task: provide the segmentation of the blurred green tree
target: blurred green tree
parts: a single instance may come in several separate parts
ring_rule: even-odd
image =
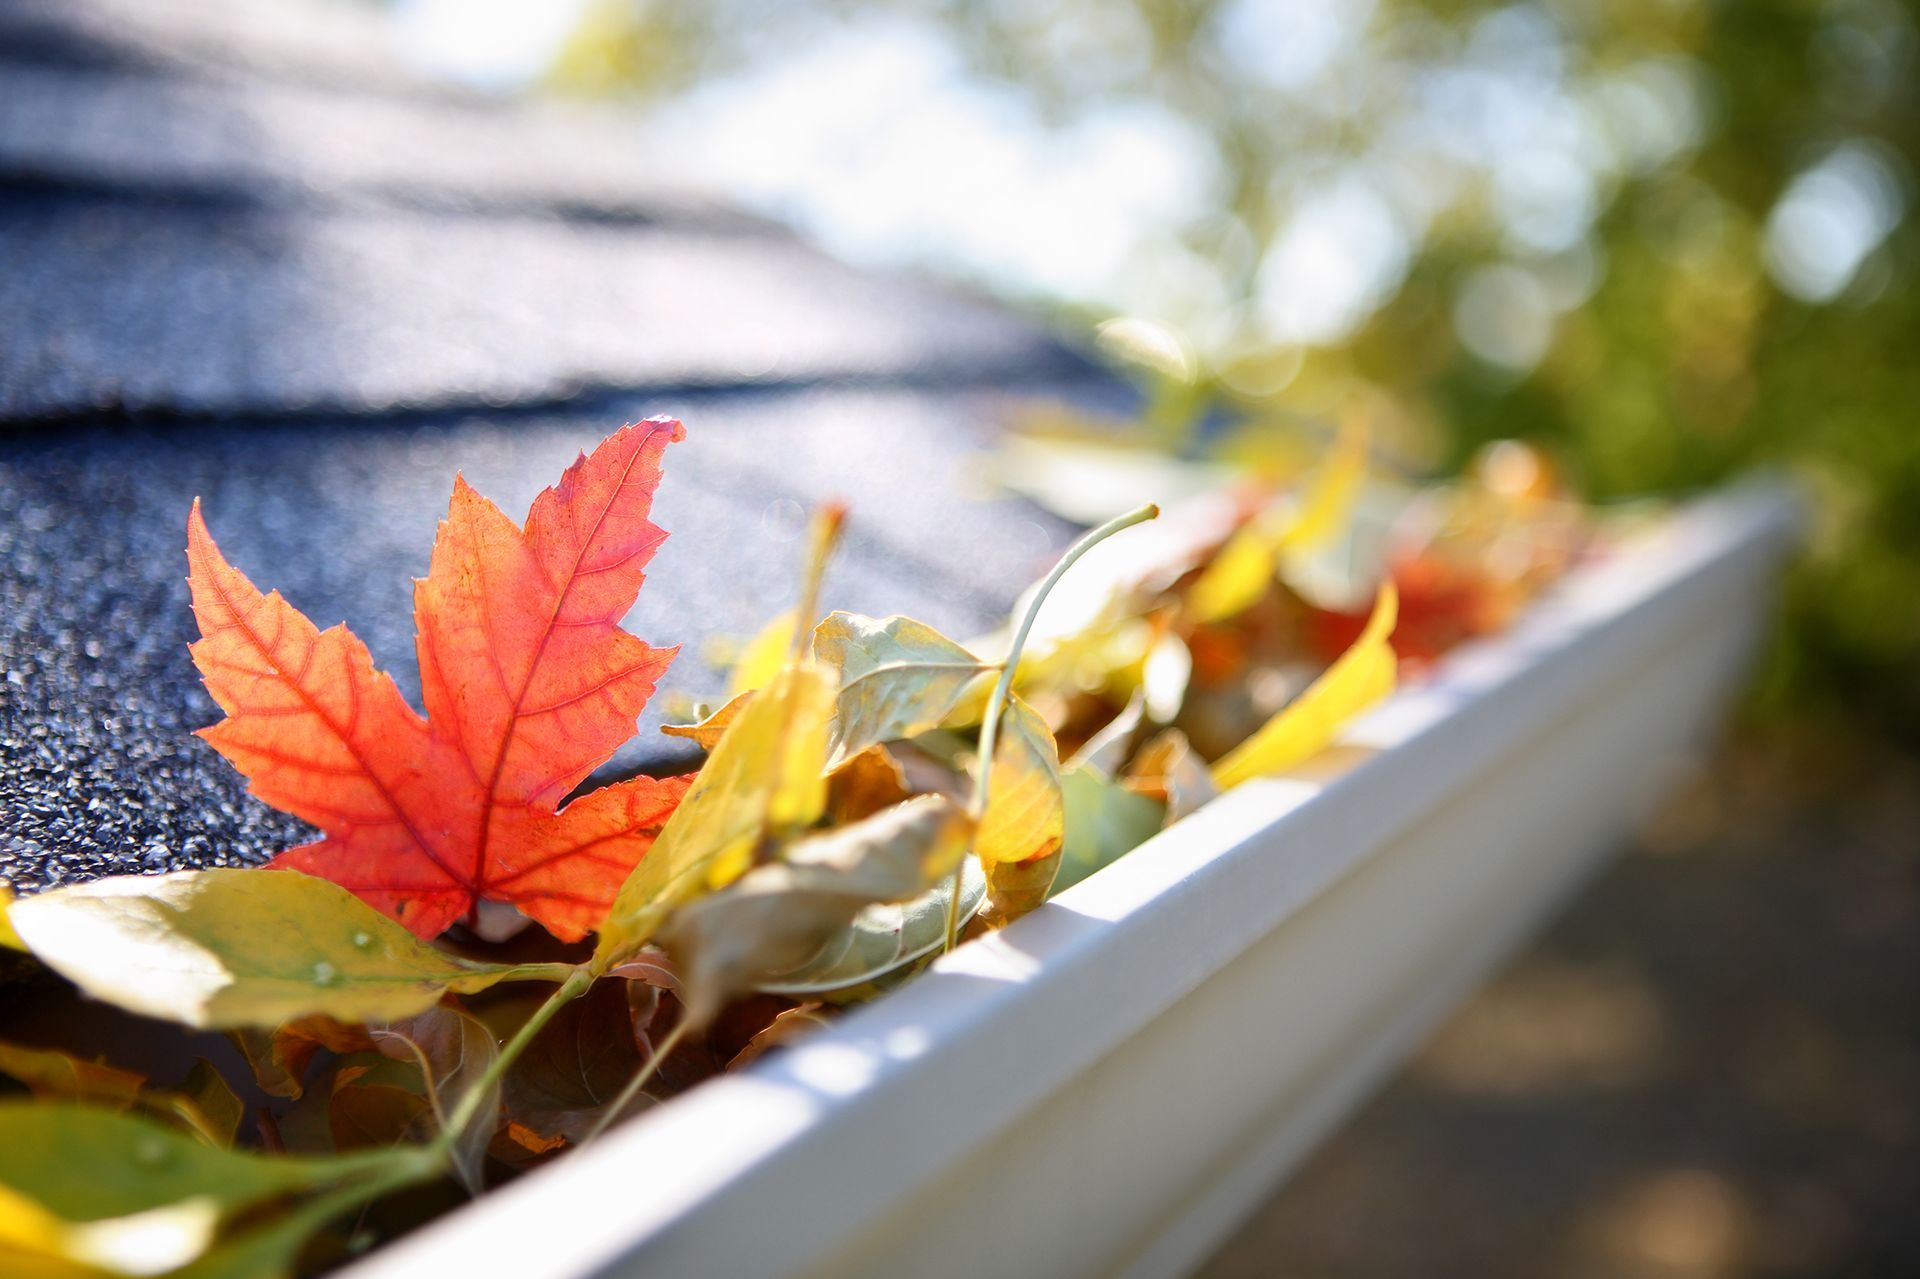
[[[829,0],[804,7],[761,0],[588,0],[579,30],[553,70],[556,87],[673,101],[717,79],[790,59],[811,41],[902,21],[938,35],[979,81],[1018,98],[1024,128],[1065,130],[1103,115],[1168,122],[1208,176],[1181,213],[1152,228],[1098,286],[1044,299],[1080,321],[1139,314],[1185,335],[1210,399],[1258,416],[1321,416],[1362,386],[1384,407],[1387,432],[1407,457],[1457,467],[1485,440],[1513,435],[1546,443],[1594,497],[1683,492],[1762,464],[1790,468],[1812,495],[1813,530],[1755,706],[1768,712],[1826,713],[1912,741],[1920,737],[1920,309],[1913,286],[1920,241],[1910,209],[1920,152],[1916,22],[1893,0],[1545,0],[1506,5],[1407,0]]]

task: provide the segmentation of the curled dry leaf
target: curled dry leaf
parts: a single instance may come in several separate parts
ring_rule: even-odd
[[[36,1098],[87,1103],[116,1111],[125,1111],[139,1105],[147,1083],[145,1076],[96,1061],[89,1061],[61,1051],[0,1042],[0,1073],[25,1086]]]
[[[275,863],[339,882],[422,938],[432,938],[484,900],[510,904],[566,940],[578,939],[596,925],[684,791],[684,780],[632,779],[558,805],[633,732],[634,720],[677,650],[651,648],[618,626],[637,598],[646,565],[666,535],[648,519],[664,447],[683,435],[679,422],[651,419],[616,432],[535,499],[524,530],[459,479],[414,602],[426,719],[415,713],[354,634],[341,625],[323,632],[277,593],[264,595],[220,554],[195,503],[189,523],[190,586],[202,636],[191,651],[225,719],[200,733],[247,777],[254,794],[325,831],[323,840],[285,853]]]
[[[431,1100],[419,1071],[414,1066],[375,1054],[364,1054],[343,1060],[333,1077],[327,1108],[328,1132],[333,1150],[347,1152],[420,1144],[430,1140],[437,1127]]]
[[[944,942],[952,884],[950,876],[925,893],[904,903],[876,903],[861,910],[839,937],[830,939],[812,960],[758,986],[765,993],[796,997],[819,995],[844,1000],[848,992],[873,993],[869,988],[938,950]],[[958,917],[967,919],[978,909],[986,894],[986,879],[977,862],[970,857],[963,862]]]
[[[985,868],[987,893],[976,918],[986,929],[998,929],[1041,905],[1053,891],[1060,867],[1063,846],[1057,844],[1050,854],[1024,862],[998,863]]]
[[[233,1147],[246,1116],[246,1106],[225,1077],[211,1062],[201,1057],[173,1094],[169,1095],[167,1106],[190,1128],[211,1144],[223,1147]]]
[[[384,1021],[410,1015],[432,1005],[445,992],[467,993],[514,978],[552,979],[563,966],[486,964],[464,961],[436,950],[334,883],[298,873],[214,868],[152,877],[116,877],[39,894],[14,905],[14,922],[37,957],[90,995],[135,1012],[205,1028],[275,1027],[289,1020],[321,1014],[349,1022]]]
[[[412,1017],[368,1030],[378,1050],[386,1056],[416,1066],[436,1124],[442,1128],[464,1103],[471,1104],[477,1117],[460,1135],[451,1154],[457,1176],[476,1195],[482,1188],[482,1170],[486,1149],[499,1123],[501,1086],[497,1079],[488,1085],[485,1078],[498,1056],[498,1046],[492,1033],[482,1022],[444,1001]],[[469,1102],[470,1094],[485,1086],[486,1092]]]
[[[583,1141],[647,1059],[638,1040],[626,981],[606,980],[596,982],[586,995],[565,1005],[506,1072],[502,1092],[509,1137],[532,1153],[543,1153],[558,1144]]]
[[[1218,789],[1208,768],[1180,730],[1170,728],[1164,730],[1141,747],[1128,769],[1123,783],[1130,791],[1158,801],[1165,806],[1165,823],[1170,825],[1194,811],[1218,795]]]
[[[781,1012],[764,1028],[753,1035],[742,1049],[725,1065],[728,1071],[740,1069],[773,1049],[784,1047],[832,1024],[831,1019],[823,1013],[819,1003],[807,1003]]]
[[[856,916],[869,904],[911,901],[948,876],[964,855],[973,824],[960,807],[942,796],[922,796],[840,829],[788,844],[784,859],[754,868],[728,887],[682,906],[663,931],[660,939],[684,985],[687,1015],[702,1024],[732,997],[755,989],[815,960],[828,945],[844,937]]]
[[[1010,698],[1000,723],[986,804],[974,847],[985,866],[1026,862],[1046,857],[1058,848],[1064,831],[1057,747],[1046,722],[1023,699]]]
[[[1397,621],[1397,596],[1392,581],[1382,584],[1370,619],[1360,638],[1304,691],[1247,740],[1216,762],[1212,771],[1214,783],[1223,791],[1252,778],[1277,774],[1307,760],[1331,744],[1347,722],[1392,692],[1396,677],[1396,655],[1389,641]]]
[[[753,694],[751,690],[737,694],[722,706],[697,723],[682,725],[661,725],[661,732],[666,735],[691,740],[704,751],[712,751],[727,728],[751,700]]]
[[[969,683],[991,667],[956,642],[914,619],[898,615],[880,619],[836,611],[818,623],[813,636],[814,657],[838,675],[839,687],[831,729],[829,768],[837,768],[873,746],[923,733],[939,726],[956,706]]]
[[[317,1053],[323,1048],[341,1054],[372,1050],[374,1042],[363,1026],[339,1022],[326,1016],[309,1016],[285,1022],[270,1031],[249,1026],[228,1030],[228,1038],[246,1059],[258,1086],[270,1095],[296,1101],[303,1095],[306,1072]]]
[[[828,818],[833,826],[843,826],[859,821],[910,798],[913,792],[902,766],[885,746],[874,746],[856,755],[831,774],[829,781]]]
[[[0,1072],[25,1086],[36,1099],[82,1103],[118,1112],[137,1111],[170,1126],[186,1130],[212,1146],[231,1147],[244,1115],[244,1106],[221,1075],[205,1059],[198,1060],[178,1089],[151,1088],[145,1076],[55,1050],[0,1043]]]

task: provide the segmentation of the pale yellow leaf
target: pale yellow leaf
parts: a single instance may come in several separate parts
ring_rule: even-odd
[[[1259,600],[1272,585],[1281,554],[1308,548],[1337,534],[1348,523],[1367,473],[1368,434],[1363,417],[1348,417],[1330,456],[1296,504],[1264,510],[1237,529],[1190,588],[1188,603],[1193,620],[1204,623],[1233,617]]]
[[[13,887],[4,881],[0,881],[0,948],[6,948],[24,952],[27,948],[14,929],[10,917],[11,908],[16,898]]]
[[[15,903],[10,913],[15,927],[36,956],[88,994],[129,1010],[198,1027],[273,1027],[295,1018],[321,1014],[345,1021],[390,1020],[430,1007],[444,992],[470,993],[507,979],[552,977],[556,965],[505,965],[468,962],[437,950],[336,884],[292,870],[211,869],[154,876],[115,877],[41,893]]]
[[[989,870],[997,864],[1027,862],[1057,852],[1064,834],[1064,814],[1056,741],[1044,720],[1021,699],[1010,698],[1000,721],[985,810],[974,850]]]
[[[814,629],[813,651],[815,658],[837,672],[839,681],[829,766],[836,767],[873,746],[937,728],[955,707],[970,682],[990,667],[967,649],[924,624],[902,615],[879,619],[835,611]]]
[[[911,901],[949,876],[965,852],[974,825],[962,809],[944,796],[926,795],[904,802],[851,825],[790,844],[784,859],[756,867],[725,888],[680,907],[662,930],[661,939],[684,986],[688,1016],[703,1020],[728,999],[811,963],[830,942],[843,938],[857,915],[870,904]]]
[[[733,698],[762,687],[776,677],[785,662],[793,643],[796,623],[793,611],[789,610],[774,617],[741,649],[732,669],[729,682],[729,697]]]
[[[593,965],[603,972],[643,946],[674,907],[705,889],[721,887],[747,869],[762,841],[780,838],[812,823],[824,812],[829,722],[837,689],[831,672],[819,663],[803,659],[784,668],[739,711],[716,742],[703,768],[649,851],[623,885],[601,930]]]

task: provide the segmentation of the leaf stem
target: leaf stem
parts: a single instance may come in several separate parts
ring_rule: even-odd
[[[536,1036],[566,1004],[586,993],[595,978],[586,967],[576,967],[572,973],[528,1019],[500,1050],[472,1087],[467,1088],[433,1148],[444,1158],[448,1156],[470,1124],[476,1121],[482,1103]]]
[[[696,1018],[684,1011],[682,1017],[656,1046],[648,1060],[631,1078],[613,1102],[603,1110],[602,1114],[580,1143],[582,1147],[599,1137],[628,1107],[664,1061],[678,1046],[681,1041],[695,1026]]]
[[[977,824],[984,816],[1001,714],[1011,693],[1026,640],[1049,593],[1070,567],[1094,546],[1117,532],[1158,517],[1159,507],[1149,503],[1117,517],[1089,531],[1073,544],[1041,582],[1014,634],[997,681],[983,709],[973,790],[968,811]],[[953,950],[959,927],[959,908],[965,861],[964,856],[955,868],[951,882],[944,951]]]

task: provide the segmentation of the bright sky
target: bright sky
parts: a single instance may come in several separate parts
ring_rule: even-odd
[[[869,263],[923,265],[978,279],[1015,296],[1060,298],[1168,321],[1205,344],[1231,309],[1215,269],[1180,246],[1178,233],[1219,207],[1220,166],[1206,135],[1155,102],[1102,103],[1048,128],[1018,92],[971,74],[936,27],[906,18],[866,18],[713,81],[635,121],[679,177],[796,224],[842,256]],[[1396,290],[1431,222],[1465,193],[1483,188],[1512,256],[1472,273],[1453,302],[1461,340],[1488,362],[1524,370],[1546,351],[1558,315],[1586,298],[1602,270],[1588,233],[1618,183],[1700,143],[1706,127],[1703,93],[1685,64],[1648,60],[1574,82],[1560,35],[1538,9],[1517,6],[1492,12],[1476,23],[1458,57],[1423,71],[1370,147],[1333,170],[1284,175],[1290,213],[1261,256],[1251,321],[1265,341],[1308,346],[1341,341]],[[1837,297],[1904,214],[1904,190],[1888,160],[1865,143],[1841,141],[1815,157],[1774,207],[1766,232],[1767,265],[1783,290],[1816,303]],[[397,0],[403,45],[432,73],[508,92],[532,83],[553,58],[582,8],[582,0]],[[1222,47],[1275,89],[1325,111],[1341,60],[1362,57],[1372,0],[1241,1],[1224,9]]]

